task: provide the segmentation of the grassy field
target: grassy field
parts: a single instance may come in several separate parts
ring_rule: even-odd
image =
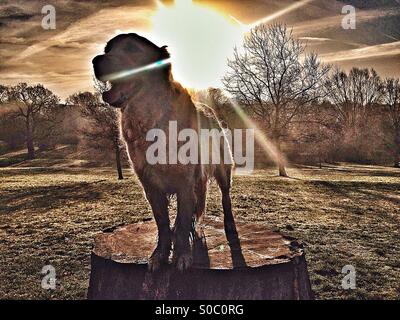
[[[235,216],[238,220],[255,221],[295,237],[304,243],[312,287],[318,299],[400,299],[400,170],[382,167],[345,165],[320,168],[308,167],[288,170],[292,178],[280,178],[275,175],[275,170],[260,170],[249,176],[234,176],[233,199]],[[152,217],[135,175],[127,171],[124,181],[118,181],[111,169],[55,168],[38,168],[20,167],[0,169],[0,299],[85,299],[90,270],[90,252],[94,237],[105,228]],[[41,289],[41,268],[48,264],[54,265],[57,273],[57,288],[53,292]],[[353,290],[341,290],[342,267],[351,264],[357,269],[357,288]],[[208,215],[222,216],[219,193],[214,184],[209,192]]]

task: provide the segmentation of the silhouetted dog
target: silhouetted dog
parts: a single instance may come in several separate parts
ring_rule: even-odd
[[[149,164],[146,158],[146,151],[152,142],[146,141],[146,134],[150,129],[159,128],[166,132],[168,144],[168,130],[170,121],[176,121],[178,131],[189,128],[199,132],[200,128],[216,129],[222,130],[213,112],[196,108],[188,92],[172,79],[170,63],[164,65],[160,62],[170,57],[165,47],[159,47],[148,40],[136,34],[121,34],[108,42],[105,48],[105,54],[93,58],[95,77],[102,81],[110,80],[111,89],[103,94],[103,100],[113,106],[121,109],[121,129],[133,167],[143,186],[147,198],[151,206],[158,228],[158,244],[149,261],[149,270],[155,270],[168,261],[172,242],[173,244],[173,259],[178,269],[183,270],[191,267],[192,259],[190,240],[193,219],[200,219],[205,210],[207,181],[211,176],[215,178],[221,190],[224,215],[225,229],[227,233],[234,225],[230,201],[231,173],[232,165],[223,163],[206,165],[194,164]],[[168,210],[169,196],[176,194],[178,210],[173,231],[171,231]],[[146,70],[142,67],[152,65],[159,67]],[[132,70],[143,70],[139,73]],[[223,149],[221,141],[219,147]]]

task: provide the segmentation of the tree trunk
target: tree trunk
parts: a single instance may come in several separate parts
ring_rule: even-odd
[[[280,159],[279,166],[279,176],[284,177],[288,177],[288,174],[287,174],[285,166],[282,159]]]
[[[26,142],[28,154],[28,159],[32,160],[33,159],[35,158],[35,154],[33,136],[32,127],[29,118],[29,116],[26,121]]]
[[[394,167],[399,168],[400,168],[400,128],[399,128],[396,133],[395,142],[395,144],[397,148],[395,156],[395,160]]]
[[[278,152],[277,159],[279,172],[279,176],[284,177],[288,177],[288,175],[286,171],[284,158],[282,154],[280,138],[276,138],[275,141],[276,147]]]
[[[121,162],[121,153],[119,145],[118,144],[115,148],[116,154],[116,160],[118,176],[118,179],[121,180],[123,179],[123,176]]]
[[[235,247],[225,238],[223,221],[207,218],[204,222],[203,235],[193,241],[193,267],[184,273],[176,270],[172,263],[166,265],[156,272],[147,272],[147,261],[157,241],[157,227],[154,221],[141,222],[105,231],[97,236],[91,258],[91,272],[88,293],[88,299],[103,299],[189,300],[308,300],[313,298],[303,246],[294,239],[269,230],[260,224],[240,222],[236,224],[238,233]],[[241,255],[242,259],[235,259],[236,255]]]

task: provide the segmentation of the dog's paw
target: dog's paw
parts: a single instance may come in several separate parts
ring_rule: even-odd
[[[192,254],[190,252],[184,253],[176,257],[176,268],[180,271],[184,271],[188,269],[192,266],[193,260]]]
[[[150,272],[154,272],[159,270],[162,266],[168,262],[168,256],[160,251],[157,250],[153,252],[153,253],[149,260],[148,265],[148,269]]]

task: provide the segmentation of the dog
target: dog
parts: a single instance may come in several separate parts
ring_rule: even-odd
[[[191,267],[193,261],[190,240],[194,222],[199,222],[204,214],[208,181],[215,178],[221,190],[225,233],[230,232],[234,227],[230,194],[233,163],[205,164],[149,164],[146,160],[146,151],[152,142],[146,141],[146,135],[149,130],[157,128],[162,130],[168,134],[169,122],[176,121],[178,130],[190,128],[198,132],[202,129],[222,129],[217,117],[206,108],[196,107],[188,91],[173,79],[170,63],[161,64],[162,61],[168,61],[170,55],[165,46],[159,47],[147,39],[134,33],[117,35],[107,43],[103,54],[95,57],[92,62],[96,79],[109,82],[111,88],[101,95],[105,102],[121,111],[121,132],[126,145],[131,163],[138,177],[151,208],[158,228],[158,241],[156,247],[149,260],[149,270],[155,271],[168,262],[171,251],[173,251],[172,260],[179,270],[185,270]],[[171,230],[168,209],[170,198],[176,194],[177,204],[177,213],[173,229]],[[129,72],[129,70],[146,70],[142,72]],[[127,75],[118,78],[112,75]],[[144,66],[158,66],[151,69]]]

